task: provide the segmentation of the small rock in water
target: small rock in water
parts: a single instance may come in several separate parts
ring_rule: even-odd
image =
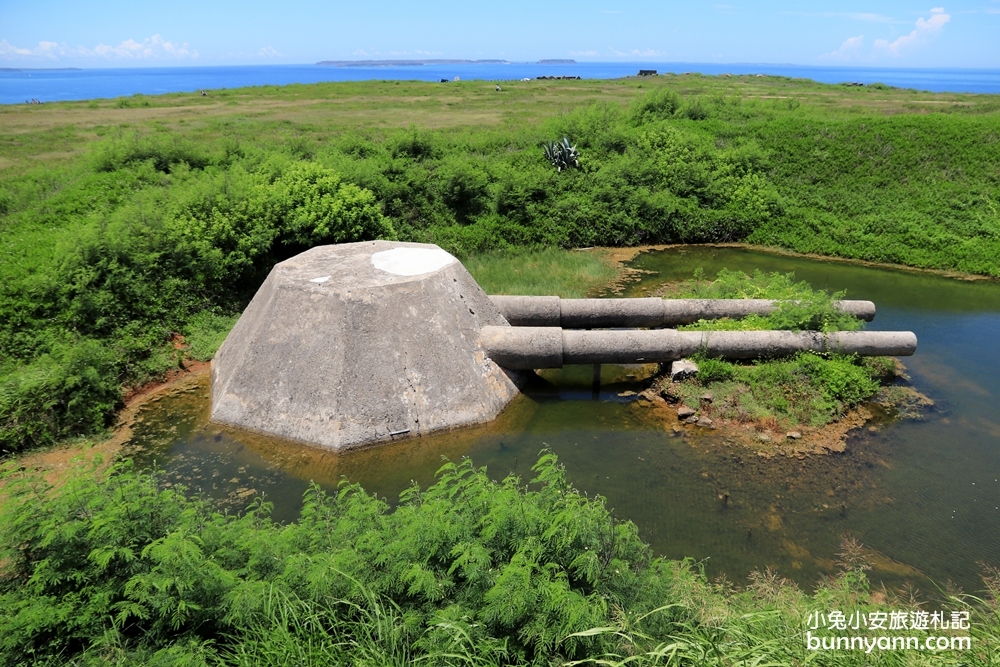
[[[795,431],[791,431],[786,434],[786,437],[789,439],[796,440],[801,439],[802,435],[801,432]]]
[[[638,394],[634,391],[628,390],[629,391],[624,391],[619,393],[618,396],[621,397],[630,397],[635,396]]]
[[[692,415],[683,420],[685,423],[692,424],[697,423],[698,419],[696,416]]]
[[[658,398],[658,394],[656,392],[654,388],[648,388],[638,394],[638,400],[647,402],[651,402]]]
[[[672,382],[678,382],[684,379],[692,377],[698,373],[698,367],[693,361],[686,359],[682,359],[671,363],[670,376]]]
[[[687,406],[682,406],[677,409],[677,415],[679,419],[684,419],[693,416],[696,412],[694,409]]]
[[[706,417],[702,417],[696,421],[698,426],[707,427],[712,425],[712,419]]]
[[[676,403],[679,401],[679,397],[674,389],[674,385],[668,383],[663,386],[660,391],[660,396],[665,400],[670,403]]]

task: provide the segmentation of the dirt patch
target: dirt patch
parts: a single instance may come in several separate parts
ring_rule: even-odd
[[[127,411],[133,404],[145,402],[151,396],[171,387],[175,383],[191,375],[202,375],[209,371],[211,363],[194,360],[184,361],[184,367],[170,370],[166,375],[155,381],[137,387],[133,387],[126,390],[123,398]]]
[[[891,394],[883,392],[869,403],[850,410],[834,422],[821,426],[798,426],[784,428],[773,418],[745,422],[714,418],[710,405],[703,405],[694,415],[681,417],[677,412],[684,407],[682,403],[672,403],[661,396],[657,388],[660,382],[655,382],[652,386],[639,394],[640,404],[652,410],[655,418],[667,430],[688,436],[711,434],[755,453],[762,458],[785,457],[804,459],[808,456],[844,453],[850,435],[863,427],[875,432],[895,418],[915,418],[926,408],[933,405],[933,401],[910,387],[889,387],[895,391]]]

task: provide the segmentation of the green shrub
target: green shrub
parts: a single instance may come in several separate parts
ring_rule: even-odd
[[[257,501],[242,517],[218,515],[204,502],[188,500],[175,491],[158,491],[154,479],[120,468],[102,485],[78,477],[67,490],[38,501],[31,483],[19,487],[0,512],[0,661],[12,665],[73,657],[99,649],[110,633],[122,650],[152,652],[170,647],[198,646],[247,659],[258,650],[295,651],[293,644],[313,645],[344,660],[359,650],[392,650],[396,658],[446,653],[467,631],[470,651],[502,651],[514,662],[531,663],[555,654],[582,658],[595,642],[571,634],[606,624],[614,608],[641,608],[663,590],[649,564],[651,556],[632,523],[613,520],[600,499],[589,499],[570,488],[551,454],[536,464],[533,490],[527,492],[516,477],[496,483],[468,463],[444,465],[434,486],[404,491],[395,510],[350,484],[331,496],[314,487],[307,493],[299,522],[285,527],[271,522],[266,505]]]
[[[193,168],[203,168],[210,163],[210,158],[194,143],[179,137],[162,134],[158,135],[142,135],[137,132],[127,133],[119,132],[116,136],[98,145],[93,154],[93,166],[97,172],[112,172],[142,162],[150,162],[157,171],[166,172],[182,162]]]
[[[100,430],[107,426],[114,409],[120,405],[121,397],[116,377],[114,354],[96,340],[82,340],[75,344],[56,346],[52,351],[0,377],[0,455],[37,446],[52,444],[58,439],[77,434]]]
[[[238,315],[222,315],[209,311],[201,311],[191,316],[186,323],[185,332],[185,341],[188,346],[188,356],[200,361],[208,361],[213,357],[238,319]]]
[[[845,292],[831,294],[822,290],[814,290],[805,281],[795,282],[794,274],[766,273],[756,269],[752,276],[742,272],[721,269],[714,280],[707,282],[701,272],[696,273],[694,279],[679,286],[678,291],[679,296],[690,298],[717,299],[770,299],[781,300],[776,310],[765,316],[752,315],[740,320],[704,320],[684,328],[704,330],[767,330],[850,331],[860,329],[863,325],[862,321],[837,309],[836,302],[844,298]]]
[[[847,607],[865,612],[915,607],[915,603],[873,594],[857,544],[848,541],[838,575],[809,596],[771,573],[754,573],[744,590],[709,582],[697,564],[654,558],[631,522],[616,520],[600,497],[589,498],[571,487],[553,456],[545,454],[533,468],[535,477],[527,487],[515,476],[494,482],[468,461],[443,465],[433,486],[405,490],[395,508],[345,481],[333,495],[313,486],[305,493],[300,519],[283,525],[270,520],[268,504],[256,499],[242,514],[219,514],[205,501],[186,498],[179,489],[158,489],[156,479],[120,463],[103,481],[94,481],[91,470],[73,476],[56,492],[31,473],[7,470],[4,504],[0,507],[0,661],[5,665],[234,665],[329,664],[540,665],[627,659],[635,665],[794,664],[809,662],[803,637],[809,613]],[[947,596],[941,606],[971,612],[973,651],[936,653],[935,664],[986,666],[1000,641],[1000,620],[996,616],[997,582],[988,578],[985,598]],[[897,653],[901,664],[924,664],[922,653]],[[849,658],[832,664],[862,664]]]
[[[632,114],[635,123],[640,125],[664,120],[672,117],[681,106],[681,101],[677,93],[667,88],[658,88],[643,95],[633,106]]]
[[[764,360],[749,363],[729,362],[700,355],[697,359],[699,370],[695,379],[674,392],[694,408],[700,405],[699,395],[708,387],[714,394],[712,409],[713,415],[741,422],[777,416],[789,426],[804,424],[816,426],[826,424],[874,397],[885,383],[890,383],[896,379],[896,367],[892,359],[817,354],[805,352],[788,359]],[[722,269],[712,281],[706,281],[702,271],[697,271],[693,279],[677,287],[681,297],[718,299],[741,298],[782,300],[774,311],[766,315],[753,315],[740,319],[703,320],[678,328],[690,330],[803,330],[827,332],[860,329],[864,323],[834,307],[836,301],[845,297],[844,293],[830,294],[821,290],[813,290],[805,281],[795,282],[794,274],[766,273],[756,270],[753,275]]]
[[[680,110],[680,114],[686,118],[697,121],[705,120],[711,116],[709,108],[699,97],[687,104]]]
[[[711,414],[715,417],[743,422],[777,417],[783,426],[793,427],[799,425],[821,426],[840,418],[847,411],[873,398],[882,388],[881,380],[892,381],[896,375],[882,376],[865,360],[852,356],[824,355],[804,352],[788,359],[756,361],[752,363],[739,363],[710,358],[700,355],[695,357],[699,370],[694,380],[686,380],[670,391],[692,407],[700,407],[700,397],[707,388],[713,393]]]
[[[735,365],[718,359],[710,358],[705,357],[699,360],[698,364],[697,380],[706,386],[712,383],[727,382],[733,379],[737,373]]]
[[[1,444],[6,451],[104,427],[118,401],[118,386],[150,380],[177,363],[170,341],[173,334],[193,328],[194,353],[205,359],[221,341],[221,327],[243,308],[273,264],[312,245],[394,237],[394,232],[371,192],[342,180],[335,172],[316,163],[273,159],[250,171],[237,166],[223,172],[193,170],[186,162],[172,163],[170,175],[156,175],[152,161],[128,162],[111,174],[98,174],[83,179],[90,193],[102,193],[86,219],[65,233],[49,265],[25,262],[23,272],[14,267],[1,269],[7,279],[0,288],[0,359],[12,360],[0,375],[5,397],[0,403]],[[81,335],[104,354],[81,376],[76,369],[82,361],[61,351],[60,342]],[[64,193],[59,199],[65,215],[71,215],[80,199]],[[203,310],[219,314],[221,322],[197,314]],[[89,378],[80,387],[72,388],[77,376]]]

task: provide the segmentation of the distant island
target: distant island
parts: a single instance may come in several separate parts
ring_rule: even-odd
[[[5,72],[30,71],[78,71],[83,68],[69,67],[41,68],[20,68],[0,67],[0,71]]]
[[[315,65],[324,66],[347,67],[379,67],[402,66],[442,65],[465,64],[509,64],[507,60],[497,59],[471,60],[454,59],[430,59],[426,60],[365,60],[343,61],[320,61]]]

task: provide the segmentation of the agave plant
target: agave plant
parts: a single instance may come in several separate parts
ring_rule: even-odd
[[[545,156],[558,171],[572,167],[579,167],[579,157],[576,147],[571,145],[568,138],[564,137],[560,142],[549,142],[544,145]]]

